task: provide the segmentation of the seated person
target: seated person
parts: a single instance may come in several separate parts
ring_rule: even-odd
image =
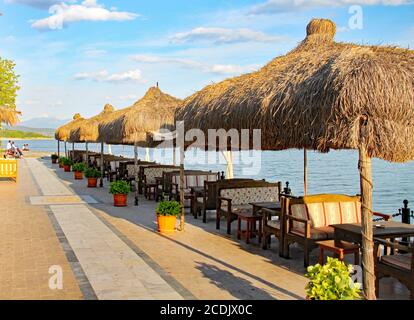
[[[18,156],[19,157],[23,156],[23,154],[21,150],[16,146],[15,147],[15,143],[13,141],[12,143],[12,147],[14,151]]]
[[[29,145],[28,144],[24,144],[23,147],[23,149],[21,150],[26,151],[31,151],[29,149]]]

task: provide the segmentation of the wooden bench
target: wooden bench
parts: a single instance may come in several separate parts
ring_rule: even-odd
[[[0,178],[11,178],[15,180],[17,183],[18,171],[18,161],[16,160],[5,160],[1,159],[0,162]]]
[[[359,265],[360,263],[359,255],[360,249],[358,244],[355,244],[343,241],[336,245],[334,240],[326,240],[324,241],[317,242],[320,249],[319,264],[322,265],[324,264],[324,255],[325,251],[329,251],[334,253],[340,261],[344,261],[345,255],[350,254],[354,254],[354,265]]]

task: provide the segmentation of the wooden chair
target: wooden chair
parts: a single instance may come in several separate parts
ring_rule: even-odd
[[[253,181],[253,179],[243,179],[238,178],[234,179],[223,179],[216,181],[204,181],[204,190],[201,197],[194,196],[195,199],[194,204],[193,214],[195,219],[202,215],[203,219],[203,223],[207,223],[207,211],[215,211],[217,207],[217,203],[218,193],[220,188],[224,187],[229,184],[234,183],[240,183],[246,181]]]
[[[271,236],[274,235],[278,239],[279,243],[279,256],[284,256],[283,250],[284,238],[286,231],[285,229],[286,225],[285,221],[287,209],[289,206],[290,197],[282,196],[280,198],[281,206],[281,210],[277,212],[269,209],[262,209],[263,221],[263,228],[262,247],[265,251],[269,248],[271,240]],[[277,217],[277,220],[271,218],[273,217]]]
[[[320,195],[312,195],[290,200],[285,222],[286,223],[283,250],[283,255],[289,258],[289,244],[296,243],[300,245],[304,248],[304,265],[306,268],[309,264],[309,256],[311,251],[318,247],[317,242],[324,240],[333,240],[334,232],[332,225],[344,223],[361,223],[361,205],[360,196],[352,196],[333,194],[324,194]],[[377,213],[372,213],[388,220],[390,217],[386,215]]]
[[[0,178],[9,178],[14,179],[15,182],[17,182],[18,174],[18,161],[14,159],[15,160],[12,160],[0,159]]]
[[[175,166],[163,165],[153,165],[149,166],[145,166],[141,167],[142,187],[143,189],[145,198],[148,199],[154,198],[156,201],[157,189],[159,182],[158,178],[160,178],[163,176],[163,172],[171,172],[179,170],[179,167]]]
[[[375,243],[375,250],[377,257],[375,265],[376,285],[376,292],[378,297],[379,291],[379,280],[384,277],[393,277],[405,285],[410,291],[410,299],[414,301],[414,245],[409,246],[381,239],[374,239]],[[397,254],[380,256],[380,246],[384,246],[384,248],[390,249]],[[384,250],[384,252],[389,252],[389,250]]]
[[[281,191],[281,182],[271,183],[264,181],[245,181],[237,184],[233,184],[220,188],[219,193],[216,210],[216,229],[220,229],[220,221],[223,216],[225,218],[227,226],[227,234],[231,235],[231,223],[238,218],[237,212],[252,212],[253,209],[250,203],[257,202],[278,202],[280,199],[279,195]]]

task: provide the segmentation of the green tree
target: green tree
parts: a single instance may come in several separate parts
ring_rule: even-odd
[[[20,88],[18,85],[19,76],[15,74],[15,64],[12,60],[2,59],[0,56],[0,106],[5,106],[14,109],[16,108],[16,100],[17,92]]]

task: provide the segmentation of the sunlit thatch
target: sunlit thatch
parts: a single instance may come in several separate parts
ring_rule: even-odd
[[[136,144],[142,146],[148,146],[151,135],[163,128],[172,129],[174,126],[174,113],[176,108],[181,101],[169,95],[164,93],[157,87],[152,87],[147,92],[144,97],[128,108],[116,111],[110,114],[101,121],[99,127],[99,134],[98,141],[110,144]]]
[[[77,127],[80,123],[85,121],[85,119],[81,117],[82,116],[78,113],[73,116],[73,120],[66,124],[58,128],[55,132],[55,139],[61,141],[69,141],[71,132],[71,130]]]
[[[286,55],[276,58],[259,71],[237,77],[209,86],[186,99],[181,108],[177,110],[176,120],[185,120],[186,129],[199,128],[205,132],[209,129],[262,129],[262,150],[278,150],[292,148],[301,148],[314,149],[324,152],[334,149],[353,149],[358,147],[359,141],[360,116],[368,116],[368,152],[371,157],[376,157],[391,161],[400,162],[414,159],[414,51],[392,47],[376,46],[367,46],[335,42],[334,37],[336,30],[335,24],[329,20],[316,19],[311,21],[307,28],[307,37],[292,51]]]
[[[113,106],[109,104],[106,104],[103,111],[99,114],[78,124],[78,127],[73,129],[70,134],[70,141],[78,143],[79,142],[96,142],[99,134],[98,127],[101,121],[108,117],[115,110]]]
[[[0,124],[3,123],[13,126],[19,122],[19,120],[18,116],[22,115],[21,114],[21,112],[15,110],[10,108],[4,107],[0,107]]]

